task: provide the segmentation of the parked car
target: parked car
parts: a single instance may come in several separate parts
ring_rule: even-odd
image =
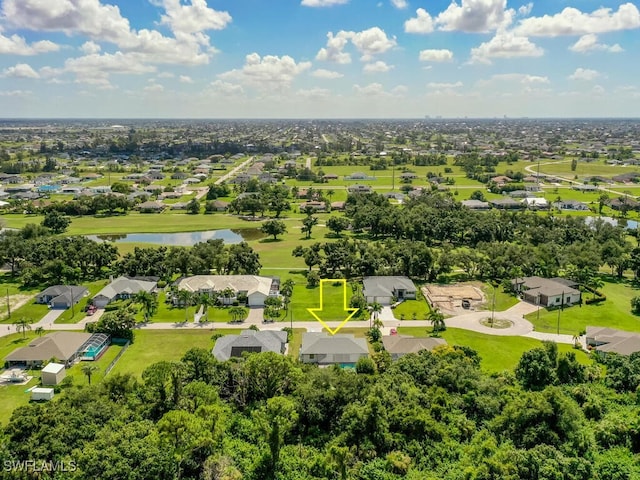
[[[390,335],[397,335],[397,329],[395,328],[391,328],[390,331]]]
[[[469,309],[471,306],[470,300],[466,299],[463,299],[461,303],[463,309]]]

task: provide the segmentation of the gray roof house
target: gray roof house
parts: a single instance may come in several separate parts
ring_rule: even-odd
[[[58,331],[46,335],[32,340],[27,346],[16,349],[7,356],[4,360],[10,365],[25,364],[29,366],[37,366],[54,358],[68,366],[76,359],[80,357],[82,353],[82,348],[87,341],[93,336],[89,333]]]
[[[376,302],[385,305],[389,305],[395,301],[407,299],[416,299],[416,286],[408,277],[400,276],[371,276],[363,278],[364,291],[363,293],[368,303],[372,303]]]
[[[490,208],[490,204],[487,202],[474,199],[468,199],[470,200],[465,200],[461,201],[461,205],[467,208],[477,210],[485,210]]]
[[[68,308],[78,303],[83,298],[88,295],[88,289],[82,286],[70,285],[55,285],[48,288],[39,293],[36,297],[36,303],[43,304],[47,304],[53,308]]]
[[[324,332],[309,332],[303,334],[302,343],[300,350],[300,361],[304,363],[309,363],[323,365],[339,364],[341,366],[353,367],[360,358],[368,356],[369,352],[366,340],[363,338],[356,338],[350,334],[338,334],[331,336]]]
[[[121,276],[112,281],[101,290],[93,297],[92,302],[97,308],[102,308],[112,301],[119,299],[129,298],[142,291],[152,292],[156,289],[157,281],[146,279],[129,278],[125,276]]]
[[[273,352],[281,354],[285,353],[287,341],[287,332],[270,330],[264,331],[244,330],[238,335],[226,335],[216,340],[212,353],[217,360],[222,361],[228,360],[232,357],[241,357],[243,353],[247,352],[252,353]]]
[[[587,326],[586,331],[586,341],[587,345],[593,347],[597,352],[614,353],[622,355],[628,355],[640,351],[640,333],[624,331],[605,327],[601,327]]]
[[[515,291],[521,294],[523,299],[528,302],[546,307],[558,307],[562,305],[567,306],[581,302],[581,293],[578,289],[578,284],[569,280],[562,278],[544,278],[536,276],[530,277],[519,277],[511,281]]]
[[[438,346],[447,344],[446,340],[441,338],[425,337],[415,337],[400,335],[389,335],[381,337],[385,349],[391,356],[392,360],[396,360],[405,355],[411,353],[416,353],[423,350],[432,350]]]

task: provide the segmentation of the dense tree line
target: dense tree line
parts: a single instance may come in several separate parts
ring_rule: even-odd
[[[460,267],[471,277],[499,279],[519,275],[557,276],[559,272],[574,271],[575,275],[590,276],[605,264],[617,275],[621,277],[626,269],[632,269],[636,275],[640,273],[640,248],[633,249],[626,239],[627,234],[623,226],[615,226],[598,219],[587,225],[582,217],[542,215],[527,211],[507,211],[493,210],[486,212],[473,211],[461,206],[452,196],[430,192],[407,200],[402,207],[392,205],[380,194],[350,195],[345,204],[345,214],[353,230],[368,233],[371,238],[380,242],[376,245],[368,246],[363,241],[342,242],[357,257],[368,256],[366,262],[377,272],[406,270],[404,256],[421,257],[420,262],[427,265],[446,253],[448,264]],[[350,262],[344,262],[343,271],[350,271],[348,264],[355,261],[349,256]],[[418,276],[424,276],[430,269],[422,266]],[[327,252],[330,247],[319,246],[314,250]],[[312,259],[313,255],[305,255],[298,251],[299,256]],[[338,235],[345,225],[336,225]],[[341,261],[333,258],[332,263]]]
[[[64,283],[73,283],[104,278],[111,274],[134,276],[156,276],[167,281],[176,275],[209,274],[213,271],[222,274],[258,274],[261,266],[258,254],[245,242],[226,246],[222,240],[211,240],[197,244],[190,248],[182,247],[139,247],[119,258],[117,249],[113,243],[93,241],[83,236],[60,237],[52,235],[48,228],[31,224],[19,231],[5,231],[0,234],[0,263],[9,265],[12,275],[19,276],[24,285],[46,285]]]
[[[428,480],[497,479],[504,480],[587,479],[610,480],[637,478],[640,473],[640,421],[637,377],[610,369],[578,365],[572,353],[558,354],[554,344],[524,354],[515,373],[483,374],[477,353],[467,347],[448,347],[407,355],[393,364],[383,354],[354,371],[301,365],[290,358],[272,353],[252,354],[220,364],[206,349],[193,348],[178,361],[163,361],[145,368],[141,379],[124,374],[110,374],[101,384],[66,390],[57,401],[17,408],[0,437],[0,460],[46,459],[77,462],[77,471],[61,474],[45,473],[39,478],[159,479],[203,479],[294,480],[335,479]],[[23,479],[17,472],[2,472],[0,478]],[[626,384],[624,388],[609,386],[613,375]],[[623,360],[638,371],[639,356]]]

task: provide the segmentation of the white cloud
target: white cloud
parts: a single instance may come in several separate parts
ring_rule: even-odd
[[[598,71],[591,69],[586,69],[580,67],[575,70],[573,74],[571,74],[568,78],[572,80],[578,80],[591,81],[601,76],[601,75]]]
[[[216,12],[224,18],[213,21],[209,8],[203,11],[204,0],[195,0],[195,4],[182,5],[176,0],[161,0],[168,11],[163,18],[174,31],[175,37],[166,37],[156,30],[143,29],[138,31],[132,29],[128,20],[122,16],[117,6],[101,4],[99,0],[62,0],[54,2],[47,0],[5,0],[2,6],[2,17],[16,28],[45,32],[62,32],[68,35],[82,35],[94,41],[113,43],[124,51],[145,54],[139,61],[154,63],[172,63],[182,65],[199,65],[208,63],[215,50],[210,44],[210,38],[195,28],[223,28],[225,12]],[[202,12],[202,18],[193,19],[194,12]],[[157,6],[159,0],[153,0]]]
[[[493,58],[539,57],[545,52],[526,37],[518,36],[512,32],[502,31],[497,33],[490,41],[481,44],[471,50],[471,63],[479,63],[490,64]]]
[[[179,80],[181,83],[185,83],[190,84],[194,83],[191,77],[186,75],[181,75],[179,76]]]
[[[619,6],[615,12],[610,8],[600,8],[590,13],[585,13],[575,8],[570,7],[564,8],[561,12],[554,15],[545,15],[541,17],[532,17],[521,20],[516,30],[521,35],[552,37],[564,35],[580,35],[593,34],[632,29],[640,27],[640,12],[634,4],[629,2]]]
[[[342,52],[349,40],[348,33],[350,32],[341,31],[335,35],[331,32],[327,33],[327,45],[325,48],[321,48],[316,57],[317,60],[326,61],[342,64],[347,64],[351,62],[351,58],[350,53]]]
[[[253,53],[246,56],[245,64],[241,70],[236,69],[217,75],[221,80],[235,80],[258,89],[268,91],[285,89],[290,87],[293,81],[297,76],[311,67],[311,62],[302,62],[296,63],[292,57],[286,55],[281,57],[269,55],[262,57],[258,53]]]
[[[296,95],[301,97],[305,99],[325,99],[331,95],[331,91],[327,89],[319,88],[312,88],[310,89],[301,89],[296,91]]]
[[[405,85],[399,85],[393,88],[388,92],[386,92],[382,84],[376,82],[363,86],[356,84],[353,87],[353,88],[357,95],[367,97],[402,97],[407,93],[408,89]]]
[[[5,36],[0,33],[0,54],[28,56],[51,52],[55,52],[59,50],[59,46],[52,42],[47,40],[35,42],[29,45],[24,38],[15,34],[9,37]]]
[[[384,73],[389,71],[395,67],[388,65],[382,61],[376,61],[375,63],[371,63],[367,64],[362,68],[365,73]]]
[[[540,76],[527,74],[517,73],[508,73],[506,74],[496,74],[491,76],[490,80],[477,82],[480,85],[486,85],[495,81],[510,82],[515,83],[519,83],[527,85],[536,84],[548,84],[551,82],[547,76]]]
[[[605,94],[606,92],[604,88],[600,85],[595,85],[592,89],[591,94],[592,92],[592,95],[600,96]]]
[[[427,84],[428,89],[429,88],[440,89],[446,89],[459,88],[463,86],[462,82],[459,81],[454,83],[438,82],[431,82]]]
[[[164,91],[164,87],[160,84],[158,84],[154,83],[143,88],[144,92],[151,93],[158,93]]]
[[[453,60],[453,52],[449,50],[445,49],[428,49],[420,51],[419,56],[419,61],[443,62],[447,62]]]
[[[101,50],[101,46],[96,43],[92,41],[86,41],[80,48],[81,51],[85,54],[95,54],[100,52]]]
[[[158,74],[158,78],[172,78],[176,76],[173,73],[169,72],[162,72]]]
[[[313,76],[317,78],[330,79],[335,79],[343,77],[344,75],[338,72],[332,71],[325,69],[316,69],[310,74]]]
[[[12,90],[10,91],[0,91],[0,96],[13,97],[24,97],[31,96],[33,92],[32,92],[28,90]]]
[[[361,61],[370,61],[374,55],[385,53],[397,44],[395,38],[389,38],[383,30],[378,27],[373,27],[359,32],[347,31],[340,31],[334,35],[331,31],[327,35],[328,40],[326,48],[321,48],[316,57],[317,60],[324,61],[329,61],[341,64],[346,64],[351,62],[351,58],[349,53],[343,51],[349,40],[362,55]]]
[[[384,53],[396,46],[396,42],[395,38],[388,38],[385,32],[378,27],[374,27],[358,32],[350,32],[350,39],[354,46],[363,54],[362,59],[364,61],[368,61],[375,55]]]
[[[528,16],[531,12],[533,7],[533,3],[529,2],[528,4],[520,6],[518,9],[518,14],[521,16]]]
[[[448,31],[458,31],[478,33],[485,32],[489,32],[510,25],[516,12],[512,9],[506,9],[507,0],[461,0],[460,5],[454,0],[445,11],[441,12],[436,18],[436,22],[441,30]]]
[[[217,11],[207,6],[206,0],[191,0],[191,4],[184,4],[179,0],[162,0],[161,3],[167,13],[161,17],[161,24],[168,25],[173,32],[188,33],[194,33],[209,30],[223,30],[232,20],[231,15],[225,11]]]
[[[347,4],[349,0],[302,0],[301,5],[309,7],[327,7],[335,5]]]
[[[408,7],[408,2],[405,0],[391,0],[391,3],[395,8],[400,9],[404,9]]]
[[[225,97],[232,96],[238,96],[244,94],[244,88],[240,85],[222,81],[221,80],[217,80],[211,83],[212,91],[214,94],[218,94]]]
[[[585,34],[578,39],[578,41],[569,48],[572,51],[579,53],[586,53],[592,51],[605,51],[611,53],[619,53],[623,51],[622,47],[618,44],[610,45],[598,43],[598,38],[596,34]]]
[[[405,21],[404,26],[404,30],[406,33],[427,34],[433,32],[434,28],[434,24],[433,20],[431,16],[426,10],[422,8],[418,8],[416,11],[417,17]]]
[[[21,63],[5,69],[2,74],[3,77],[22,78],[39,78],[39,74],[29,65],[24,63]]]

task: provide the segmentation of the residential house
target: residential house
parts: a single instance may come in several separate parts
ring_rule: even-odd
[[[156,201],[148,201],[140,204],[135,207],[142,213],[160,213],[167,207],[164,203]]]
[[[382,341],[384,348],[391,356],[392,360],[397,360],[406,354],[415,353],[424,350],[432,350],[438,346],[447,344],[446,340],[441,338],[427,337],[416,337],[401,335],[391,335],[387,336],[383,336]]]
[[[405,172],[399,175],[400,179],[406,181],[412,180],[418,178],[418,176],[416,173],[410,172]]]
[[[388,305],[396,301],[410,299],[416,299],[416,286],[408,277],[400,276],[371,276],[363,278],[363,282],[364,288],[363,293],[368,303],[372,303],[376,302],[384,305]]]
[[[570,200],[562,200],[558,202],[553,203],[553,206],[561,210],[587,211],[589,210],[589,206],[582,202],[575,200],[568,199]]]
[[[214,200],[213,202],[214,210],[217,211],[226,211],[229,207],[229,202],[224,201],[220,200]]]
[[[151,170],[144,175],[152,180],[163,180],[165,177],[165,175],[159,171],[155,170]]]
[[[347,191],[351,194],[358,193],[370,193],[373,191],[371,187],[372,186],[360,184],[354,184],[347,187]]]
[[[519,202],[510,197],[504,197],[498,199],[490,200],[489,203],[494,207],[500,209],[520,209],[524,206]]]
[[[482,201],[473,199],[468,199],[470,200],[465,200],[461,201],[461,205],[467,208],[474,210],[486,210],[491,208],[489,203],[487,202]]]
[[[344,177],[344,180],[374,180],[377,178],[373,176],[368,176],[368,175],[362,172],[355,172],[350,175]]]
[[[367,357],[369,353],[367,343],[364,338],[356,338],[350,334],[338,334],[331,336],[324,332],[308,332],[303,334],[299,357],[301,362],[315,364],[323,366],[328,365],[337,364],[344,367],[354,367],[357,362],[360,358]]]
[[[504,176],[497,176],[490,179],[490,181],[494,183],[498,186],[504,186],[505,184],[513,182],[513,181],[510,177]]]
[[[157,279],[147,277],[143,278],[122,276],[113,280],[95,295],[92,300],[93,305],[99,308],[103,308],[112,301],[131,298],[141,291],[145,291],[150,293],[155,291],[157,286]]]
[[[339,211],[344,210],[345,206],[345,202],[343,201],[337,201],[331,203],[331,209]]]
[[[300,204],[299,208],[301,212],[305,211],[308,208],[310,208],[317,212],[325,212],[327,207],[325,202],[315,201],[307,201],[309,202],[304,202]]]
[[[338,175],[336,174],[330,174],[332,173],[323,175],[323,180],[336,180],[338,179]]]
[[[279,278],[264,277],[252,275],[195,275],[197,276],[184,277],[174,282],[178,290],[185,290],[193,293],[215,295],[225,304],[230,304],[237,300],[239,296],[246,296],[247,300],[247,306],[252,307],[263,307],[267,297],[274,297],[279,295]],[[221,295],[225,290],[229,290],[232,295],[228,296]],[[177,304],[180,300],[176,297],[172,300]]]
[[[640,207],[640,203],[633,199],[629,197],[616,197],[609,201],[609,205],[612,209],[617,211],[621,211],[626,209],[627,211],[634,210],[638,210]]]
[[[537,210],[544,209],[548,209],[549,205],[548,201],[544,198],[540,197],[532,197],[528,198],[524,198],[521,203],[527,207],[527,208]]]
[[[233,357],[240,357],[245,353],[251,353],[274,352],[280,354],[284,354],[286,350],[287,338],[287,332],[268,330],[264,331],[244,330],[238,335],[226,335],[217,339],[214,347],[212,353],[218,361],[226,361]]]
[[[57,331],[34,339],[27,346],[19,348],[15,350],[5,357],[5,361],[9,366],[16,365],[25,365],[28,367],[37,367],[47,362],[53,358],[66,366],[70,366],[73,362],[80,359],[83,354],[83,347],[88,340],[93,336],[89,333],[77,332]]]
[[[551,279],[535,276],[530,277],[519,277],[511,281],[515,291],[522,295],[523,300],[538,305],[549,307],[570,306],[581,302],[581,294],[577,283],[567,279],[557,277]]]
[[[605,327],[601,327],[587,326],[586,331],[586,344],[599,352],[610,353],[614,353],[622,355],[629,355],[636,352],[640,352],[640,333],[624,331]]]
[[[55,309],[66,309],[78,303],[83,298],[87,296],[89,292],[86,287],[74,285],[54,285],[44,290],[37,295],[35,303],[46,304]]]
[[[590,192],[597,191],[598,187],[594,185],[588,184],[579,184],[577,185],[575,184],[570,187],[574,190],[586,192]]]

